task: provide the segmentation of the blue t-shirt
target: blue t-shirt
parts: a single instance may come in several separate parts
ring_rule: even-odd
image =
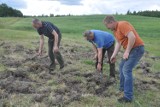
[[[97,48],[106,48],[106,49],[113,45],[115,40],[114,39],[113,35],[107,32],[99,30],[89,30],[94,33],[94,37],[93,42],[96,44]]]

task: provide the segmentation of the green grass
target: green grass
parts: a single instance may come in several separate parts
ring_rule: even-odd
[[[82,42],[83,42],[82,34],[85,30],[94,29],[98,29],[107,31],[111,32],[103,25],[102,20],[104,19],[105,15],[93,15],[89,16],[80,16],[60,17],[44,18],[40,18],[41,20],[50,21],[52,22],[60,28],[63,34],[63,38],[66,39]],[[160,23],[160,19],[158,18],[147,17],[139,16],[130,16],[118,15],[120,16],[115,16],[117,20],[126,20],[130,22],[135,28],[139,34],[143,39],[146,45],[146,49],[152,53],[154,55],[160,56],[160,48],[158,48],[158,44],[160,44],[160,37],[159,39],[160,31],[159,33],[160,26],[159,28]],[[35,35],[37,35],[31,25],[32,18],[0,18],[0,30],[1,34],[0,39],[5,39],[3,40],[10,39],[8,40],[21,39],[28,39],[32,38],[33,39],[37,39],[38,36]]]
[[[84,46],[81,48],[76,48],[79,50],[83,52],[88,52],[86,51],[91,50],[91,44],[90,44],[83,39],[82,34],[85,30],[93,29],[97,29],[104,30],[110,32],[103,24],[102,21],[104,19],[105,15],[93,15],[89,16],[77,16],[63,17],[41,18],[39,19],[52,22],[59,27],[62,32],[63,36],[62,43],[63,46],[68,45],[75,47]],[[0,18],[0,40],[6,42],[10,42],[16,44],[22,44],[26,47],[31,48],[36,48],[32,46],[31,42],[36,42],[38,41],[39,37],[36,31],[33,29],[31,24],[32,18]],[[110,97],[112,98],[101,98],[97,96],[93,95],[94,96],[85,96],[78,102],[73,102],[68,106],[71,107],[107,107],[159,107],[160,105],[159,100],[160,98],[159,91],[149,90],[142,93],[138,92],[135,88],[135,96],[136,100],[133,103],[129,104],[121,104],[117,102],[117,97],[115,96]],[[117,20],[124,20],[128,21],[133,25],[140,35],[145,43],[145,47],[146,51],[148,51],[151,56],[160,56],[160,47],[159,49],[160,41],[160,37],[159,39],[160,31],[159,33],[160,25],[160,18],[147,17],[139,16],[133,16],[117,15],[119,16],[115,16]],[[10,105],[15,104],[13,105],[19,104],[16,106],[34,106],[43,107],[46,105],[37,103],[31,105],[30,97],[23,97],[16,95],[15,94],[12,101],[7,101]],[[88,59],[82,59],[82,61],[78,62],[76,62],[78,66],[75,67],[71,66],[71,68],[79,69],[83,72],[90,71],[94,70],[94,63]],[[158,60],[155,61],[147,59],[143,59],[152,63],[152,71],[155,72],[159,72],[160,66],[160,61]],[[108,90],[109,93],[114,93],[117,89],[118,91],[118,83],[113,86],[110,86]],[[55,84],[55,80],[51,80],[47,82],[47,85],[53,85],[53,89],[60,87],[64,87],[62,83],[60,86],[54,86]],[[5,69],[5,68],[2,63],[1,65],[0,63],[0,71],[6,70]],[[138,78],[142,78],[141,75],[137,74],[134,72]],[[82,80],[83,82],[83,78],[76,77],[77,80]],[[2,55],[4,50],[0,50],[0,55]],[[108,70],[108,65],[107,67],[103,67]],[[35,78],[37,76],[35,75],[32,77]],[[45,44],[45,47],[47,47],[47,44]],[[38,43],[37,42],[37,47],[38,47]],[[18,101],[19,99],[19,102],[15,102]],[[47,42],[47,37],[46,40]],[[118,69],[118,64],[117,67]]]

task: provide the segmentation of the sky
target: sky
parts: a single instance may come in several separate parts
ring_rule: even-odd
[[[114,14],[116,13],[121,14],[125,14],[129,9],[131,12],[135,11],[154,10],[159,10],[160,12],[160,0],[0,0],[0,4],[2,3],[6,3],[7,5],[17,9],[21,11],[24,15],[33,15],[31,16],[38,15],[48,15],[52,14],[57,15],[69,15],[67,14],[76,15],[81,15],[100,14]]]

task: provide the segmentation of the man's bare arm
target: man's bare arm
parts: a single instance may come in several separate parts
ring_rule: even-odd
[[[42,35],[40,35],[40,39],[39,50],[38,54],[41,55],[42,53],[43,48],[44,44],[44,36]]]
[[[116,43],[114,51],[112,55],[113,56],[115,57],[118,53],[121,47],[121,45],[119,41],[116,41]]]
[[[59,40],[58,35],[57,33],[54,29],[52,33],[54,36],[54,46],[57,47],[58,47],[58,38]]]
[[[115,63],[116,61],[116,56],[118,53],[121,47],[121,45],[119,41],[117,39],[116,44],[116,45],[113,53],[110,59],[111,64],[112,63]]]
[[[123,58],[123,59],[127,60],[129,57],[130,52],[133,47],[133,46],[135,42],[135,38],[136,38],[133,32],[131,32],[133,31],[129,32],[127,36],[128,38],[128,42],[127,47],[124,53]]]
[[[102,48],[98,48],[98,62],[101,63],[102,63]]]
[[[95,44],[93,43],[92,42],[93,46],[93,51],[94,51],[97,56],[98,54],[98,50]]]
[[[40,35],[40,43],[39,50],[43,50],[44,42],[44,36],[42,35]]]
[[[131,49],[132,49],[134,44],[135,44],[135,40],[136,38],[133,32],[131,32],[133,31],[129,32],[127,36],[128,38],[128,44],[126,50],[127,53],[130,53]]]
[[[102,66],[102,48],[98,48],[98,62],[97,69],[100,73],[101,72]]]

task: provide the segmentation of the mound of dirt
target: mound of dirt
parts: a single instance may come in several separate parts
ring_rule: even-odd
[[[153,80],[149,81],[139,80],[140,79],[135,79],[135,88],[140,92],[144,92],[146,90],[152,90],[150,89],[155,90],[159,90],[160,88],[160,84]]]
[[[33,102],[42,102],[46,104],[46,106],[52,107],[53,106],[65,106],[75,101],[79,101],[86,95],[92,95],[100,97],[110,97],[116,95],[116,93],[108,93],[108,88],[117,82],[109,81],[106,74],[101,75],[96,72],[81,72],[81,70],[77,68],[76,69],[72,68],[73,67],[59,71],[55,71],[50,75],[48,68],[50,63],[49,59],[47,55],[41,57],[35,56],[36,50],[28,49],[24,48],[24,46],[20,45],[11,46],[10,43],[0,42],[0,48],[2,48],[8,53],[3,56],[0,56],[0,63],[6,67],[6,70],[0,73],[0,99],[8,98],[14,94],[27,94],[31,96]],[[72,46],[66,45],[65,48],[60,47],[65,58],[63,59],[67,59],[66,64],[75,64],[79,60],[85,59],[87,58],[92,59],[93,53],[89,50],[84,52],[80,50],[84,48],[80,46]],[[135,88],[139,91],[143,92],[144,90],[148,90],[154,87],[160,90],[160,84],[155,81],[144,81],[137,79],[135,81]],[[136,69],[141,69],[149,74],[148,76],[152,77],[156,79],[160,79],[160,73],[153,74],[150,69],[153,65],[147,62],[142,61],[140,65]],[[12,52],[13,55],[20,54],[22,58],[9,57],[7,56]],[[7,68],[16,68],[13,70],[7,70]],[[144,54],[148,57],[148,53]]]
[[[143,73],[146,73],[144,74],[151,72],[150,68],[152,67],[151,63],[143,61],[140,63],[141,64],[137,66],[136,69],[142,69]]]
[[[49,96],[46,94],[34,94],[33,97],[33,101],[40,102],[42,102],[44,99],[45,98]]]
[[[54,94],[51,96],[53,97],[52,101],[51,101],[49,106],[56,106],[65,105],[70,103],[74,101],[78,101],[82,98],[84,94],[89,94],[96,95],[102,97],[104,97],[104,92],[105,94],[109,86],[110,86],[114,83],[107,81],[105,74],[101,79],[100,76],[96,74],[98,73],[93,72],[87,73],[83,73],[78,70],[74,69],[72,70],[68,70],[53,74],[56,76],[57,76],[57,81],[56,79],[57,84],[64,84],[64,87],[59,88],[54,90]]]
[[[16,47],[14,51],[15,52],[24,51],[24,46],[22,45],[16,45]]]
[[[34,84],[30,82],[18,81],[14,81],[13,83],[8,85],[4,87],[5,89],[8,93],[20,93],[27,94],[34,93],[35,92],[34,85]]]
[[[5,42],[0,40],[0,47],[4,45],[5,43]]]
[[[1,82],[0,80],[0,86],[2,90],[3,88],[6,92],[11,93],[25,93],[23,94],[28,93],[33,93],[35,89],[33,88],[34,84],[32,81],[25,72],[21,71],[14,72],[10,71],[6,71],[0,74],[1,77],[0,78]]]
[[[9,94],[8,93],[1,90],[0,91],[0,100],[3,99],[8,98]]]

